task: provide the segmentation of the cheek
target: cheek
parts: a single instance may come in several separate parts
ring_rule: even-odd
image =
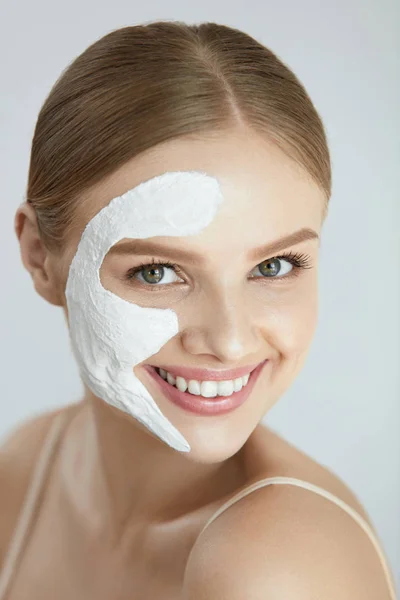
[[[272,342],[274,347],[281,359],[293,362],[303,362],[313,339],[317,324],[318,314],[318,297],[316,289],[312,290],[309,287],[306,294],[298,293],[292,298],[290,302],[283,302],[278,305],[271,316],[270,323],[270,332],[273,338]]]

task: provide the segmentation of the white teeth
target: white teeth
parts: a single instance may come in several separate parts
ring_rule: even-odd
[[[187,390],[188,386],[186,381],[183,377],[177,376],[176,379],[176,384],[175,382],[176,387],[182,392],[184,392]]]
[[[168,372],[167,373],[167,379],[168,383],[172,384],[170,385],[175,385],[176,381],[175,377]]]
[[[241,390],[243,386],[243,382],[241,377],[237,378],[233,381],[234,388],[235,393],[236,392]]]
[[[201,393],[201,387],[199,381],[194,380],[190,380],[189,382],[188,389],[189,393],[193,394],[194,395],[200,395]]]
[[[222,381],[218,382],[218,395],[225,396],[231,396],[234,390],[234,385],[233,381],[229,380],[225,380],[227,381]]]
[[[218,396],[229,396],[233,393],[241,390],[248,383],[250,375],[249,373],[242,377],[237,378],[233,380],[215,381],[207,381],[187,380],[180,376],[175,377],[165,370],[160,368],[158,371],[161,377],[169,383],[169,384],[174,385],[182,392],[188,392],[194,395],[200,395],[207,398],[212,398]]]
[[[209,398],[217,396],[218,387],[218,383],[214,381],[204,381],[200,383],[201,395],[204,397]]]

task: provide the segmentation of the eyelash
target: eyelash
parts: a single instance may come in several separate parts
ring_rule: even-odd
[[[155,266],[160,266],[170,268],[172,268],[177,275],[183,274],[181,270],[177,264],[166,261],[157,261],[153,258],[151,263],[143,263],[139,265],[128,270],[125,278],[129,280],[133,278],[135,274],[141,271],[142,269]],[[159,286],[155,286],[150,284],[146,285],[153,287],[161,287]],[[163,285],[168,285],[167,283]]]
[[[287,275],[268,278],[269,277],[258,276],[250,278],[252,279],[262,279],[283,280],[298,276],[300,270],[312,268],[310,257],[307,255],[302,253],[288,252],[262,261],[256,265],[256,267],[264,262],[271,261],[277,259],[282,259],[287,261],[292,264],[295,268]],[[172,268],[178,276],[182,275],[182,271],[177,264],[166,261],[157,261],[154,257],[150,263],[143,263],[128,270],[124,278],[131,281],[137,273],[146,268],[157,266]],[[156,285],[147,284],[142,284],[149,288],[165,287],[171,284]]]

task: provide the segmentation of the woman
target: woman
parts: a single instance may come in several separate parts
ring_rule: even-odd
[[[319,242],[332,186],[329,154],[322,122],[300,81],[272,52],[241,31],[210,23],[189,26],[178,22],[157,22],[115,30],[100,39],[73,61],[54,85],[40,112],[33,139],[26,202],[17,211],[15,225],[24,264],[42,298],[63,308],[84,388],[83,400],[22,425],[6,442],[1,453],[0,599],[173,599],[198,600],[258,598],[394,599],[393,579],[372,525],[354,493],[334,474],[260,422],[293,381],[304,364],[317,322],[317,270]]]

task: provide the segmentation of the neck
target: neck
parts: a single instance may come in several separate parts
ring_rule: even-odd
[[[211,505],[244,483],[244,465],[241,451],[219,464],[201,464],[191,461],[185,453],[181,453],[171,448],[155,436],[135,419],[87,392],[84,401],[85,406],[81,412],[81,425],[83,429],[83,444],[78,442],[76,446],[81,449],[81,477],[88,494],[95,498],[96,513],[107,513],[107,522],[111,524],[114,531],[123,531],[129,521],[139,522],[144,525],[175,520]]]

